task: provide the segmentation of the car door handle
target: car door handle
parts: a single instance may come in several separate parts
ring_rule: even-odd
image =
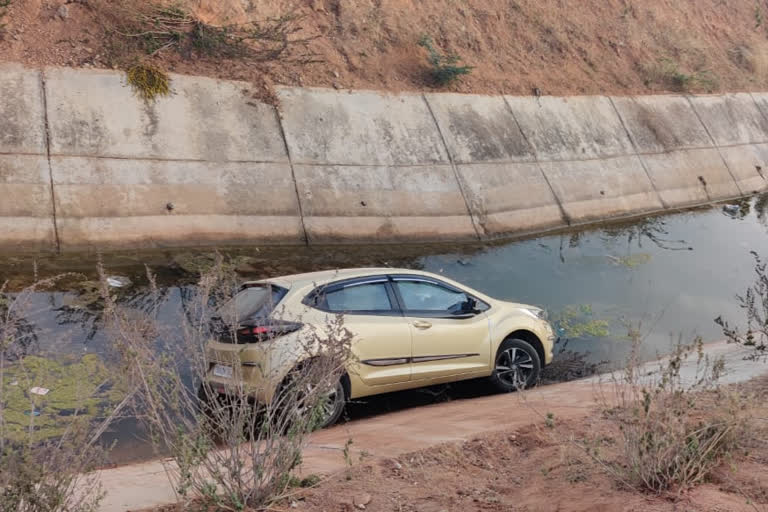
[[[413,324],[416,328],[424,330],[432,327],[432,323],[425,321],[417,320],[413,322]]]

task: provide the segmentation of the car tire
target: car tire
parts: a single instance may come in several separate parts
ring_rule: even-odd
[[[329,427],[335,424],[341,416],[346,406],[346,393],[341,380],[338,380],[336,384],[336,388],[333,393],[333,400],[329,404],[328,415],[323,418],[317,428],[321,429]]]
[[[336,381],[335,388],[328,393],[329,400],[327,404],[320,404],[322,409],[323,415],[315,425],[314,429],[318,430],[331,426],[336,423],[341,416],[346,406],[347,398],[345,388],[341,379]],[[284,389],[288,385],[287,380],[290,376],[286,380],[281,388]]]
[[[494,369],[489,379],[495,388],[503,392],[510,392],[535,386],[539,378],[541,370],[541,361],[537,351],[530,343],[520,339],[508,338],[502,342],[494,359]]]

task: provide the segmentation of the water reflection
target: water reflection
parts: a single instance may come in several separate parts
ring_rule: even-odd
[[[604,227],[601,237],[605,242],[607,248],[618,245],[621,239],[626,239],[626,245],[628,249],[634,244],[639,248],[643,248],[643,242],[650,242],[660,249],[669,250],[693,250],[683,239],[670,239],[670,232],[667,226],[667,221],[665,217],[656,216],[638,220],[629,225]]]
[[[768,223],[768,196],[762,196],[736,204],[667,216],[656,216],[606,227],[509,243],[388,247],[287,247],[222,249],[220,255],[245,279],[351,266],[390,266],[422,269],[449,276],[498,298],[541,305],[556,314],[574,305],[586,305],[611,324],[611,336],[578,336],[569,342],[569,349],[591,353],[595,359],[618,360],[623,352],[615,334],[628,319],[653,328],[651,350],[663,350],[670,335],[718,337],[711,320],[718,315],[734,311],[732,297],[747,285],[751,272],[749,250],[766,250],[765,227]],[[34,311],[21,316],[18,327],[30,344],[59,352],[74,351],[79,343],[91,351],[102,352],[103,337],[100,333],[102,303],[95,274],[96,256],[41,257],[36,267],[43,277],[57,271],[78,271],[80,280],[63,279],[51,285],[53,289],[32,292]],[[107,271],[126,276],[133,284],[129,287],[109,289],[119,304],[148,313],[159,297],[161,306],[158,313],[171,326],[184,311],[188,296],[194,291],[195,273],[209,266],[217,256],[212,250],[119,254],[102,258]],[[16,257],[0,261],[0,281],[21,284],[32,279],[31,272],[23,273],[24,265],[31,269],[32,263]],[[157,292],[151,290],[143,264],[147,263],[156,275]],[[69,341],[52,344],[50,335],[66,332]]]

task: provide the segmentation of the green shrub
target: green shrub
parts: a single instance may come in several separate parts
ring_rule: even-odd
[[[442,54],[435,49],[432,40],[429,36],[423,35],[420,39],[418,44],[427,50],[428,54],[428,61],[431,66],[429,74],[432,81],[439,86],[444,86],[450,84],[461,76],[470,74],[473,67],[465,65],[459,65],[461,58],[452,54]]]

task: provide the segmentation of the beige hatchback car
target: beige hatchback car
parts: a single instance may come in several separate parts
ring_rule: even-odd
[[[368,268],[306,273],[246,283],[233,301],[237,317],[237,335],[211,341],[208,348],[210,364],[206,380],[213,389],[224,394],[234,386],[244,385],[253,390],[256,402],[269,403],[288,374],[310,355],[296,348],[302,334],[327,328],[330,319],[341,315],[344,327],[352,336],[350,360],[343,375],[323,406],[322,426],[332,425],[340,416],[347,400],[401,390],[482,377],[487,377],[501,391],[510,391],[535,384],[543,367],[553,360],[554,334],[543,310],[536,307],[497,300],[441,276],[419,271],[388,268]]]

